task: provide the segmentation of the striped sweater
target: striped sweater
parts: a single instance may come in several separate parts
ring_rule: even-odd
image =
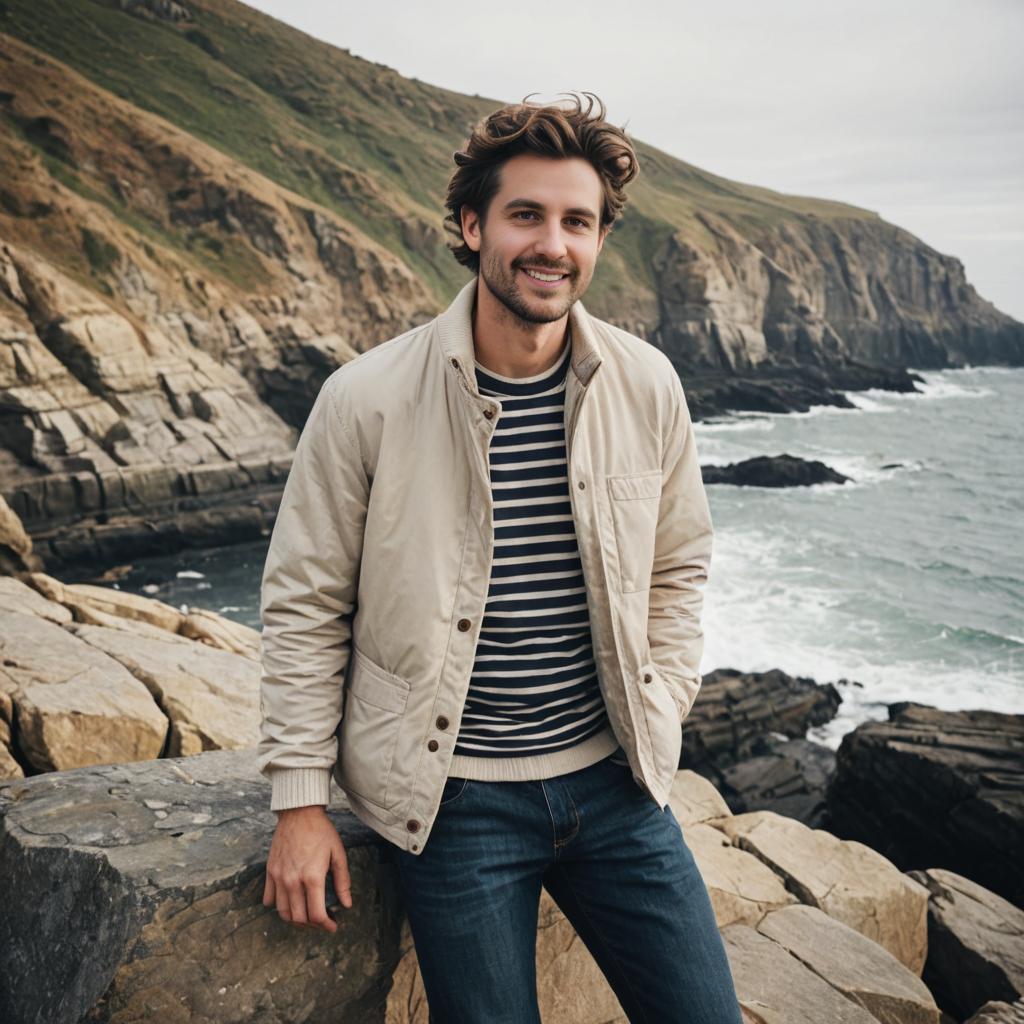
[[[533,377],[510,378],[489,371],[476,361],[476,378],[481,394],[497,399],[502,409],[490,444],[489,460],[493,500],[494,556],[488,595],[468,692],[449,775],[491,781],[515,781],[547,778],[582,769],[618,750],[619,745],[609,723],[596,672],[585,585],[572,512],[567,471],[564,401],[571,346],[567,335],[561,356],[553,367]]]

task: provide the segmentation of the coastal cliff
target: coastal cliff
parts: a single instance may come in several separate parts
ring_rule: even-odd
[[[192,3],[10,0],[0,10],[0,492],[20,517],[47,567],[111,561],[189,544],[220,544],[267,532],[299,430],[324,378],[345,360],[439,313],[466,277],[445,245],[441,202],[454,148],[497,102],[432,87],[318,41],[232,0]],[[683,376],[697,418],[732,408],[800,408],[819,400],[843,405],[839,387],[914,387],[905,368],[1024,362],[1024,327],[978,296],[959,263],[870,212],[840,203],[792,196],[722,179],[640,143],[641,172],[585,300],[588,309],[663,348]]]

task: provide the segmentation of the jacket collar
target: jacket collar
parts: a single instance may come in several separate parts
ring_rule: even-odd
[[[459,292],[451,304],[437,319],[439,344],[447,365],[454,369],[451,361],[456,360],[476,391],[474,367],[475,353],[472,324],[478,277],[474,276]],[[569,310],[569,328],[571,348],[570,365],[580,382],[585,385],[602,360],[601,353],[591,318],[580,301],[576,301]]]

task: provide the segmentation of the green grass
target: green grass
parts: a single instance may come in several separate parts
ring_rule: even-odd
[[[452,168],[451,155],[476,120],[499,105],[498,101],[466,96],[399,76],[397,72],[317,40],[233,0],[187,0],[195,23],[173,24],[121,11],[117,0],[5,0],[0,10],[0,29],[48,53],[110,92],[163,118],[297,194],[332,210],[407,262],[444,306],[467,276],[441,244],[422,251],[405,244],[401,221],[414,216],[441,229],[444,188]],[[631,188],[626,215],[609,240],[621,258],[618,269],[629,277],[613,285],[653,288],[651,257],[670,234],[677,231],[698,245],[709,239],[697,216],[698,211],[713,212],[754,233],[787,221],[812,216],[825,220],[876,215],[844,204],[783,194],[718,177],[643,144],[638,144],[642,173]],[[211,239],[166,238],[161,241],[189,254],[239,282],[259,280],[259,267],[221,235],[219,253]],[[596,299],[609,288],[598,274],[594,283]],[[358,183],[354,189],[336,187],[339,180]],[[112,196],[100,200],[112,208]]]

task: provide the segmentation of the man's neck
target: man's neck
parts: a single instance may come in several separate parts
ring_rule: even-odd
[[[473,329],[475,358],[484,368],[502,376],[515,378],[536,376],[553,367],[564,352],[564,345],[568,343],[568,314],[556,321],[542,324],[524,321],[493,296],[481,279],[478,284],[473,311]]]

